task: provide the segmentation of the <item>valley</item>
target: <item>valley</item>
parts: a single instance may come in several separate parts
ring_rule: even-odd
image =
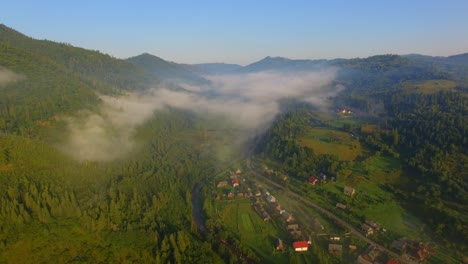
[[[185,64],[167,61],[148,53],[124,59],[58,42],[34,39],[4,25],[0,25],[0,263],[317,263],[460,263],[466,260],[468,230],[467,183],[468,160],[467,55],[463,54],[446,57],[383,55],[350,59],[297,60],[270,56],[245,66],[221,63]]]

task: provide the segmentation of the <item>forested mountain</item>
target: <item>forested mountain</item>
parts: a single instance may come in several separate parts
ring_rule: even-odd
[[[195,85],[202,85],[209,84],[209,81],[200,76],[197,72],[196,74],[194,67],[190,65],[178,64],[173,62],[169,62],[162,59],[156,56],[146,53],[133,57],[127,59],[127,61],[145,70],[149,74],[157,77],[163,80],[173,81],[180,82],[184,82]]]
[[[0,262],[13,263],[64,262],[123,262],[218,263],[228,261],[232,254],[217,253],[210,242],[202,239],[194,230],[191,215],[191,190],[195,183],[214,169],[213,158],[205,152],[193,115],[182,111],[168,110],[153,116],[129,135],[128,140],[139,146],[123,158],[104,162],[91,160],[79,161],[61,151],[70,135],[70,123],[85,124],[89,118],[101,114],[101,95],[119,96],[122,90],[151,87],[156,81],[156,74],[149,74],[131,63],[96,52],[48,41],[34,40],[1,25],[0,39]],[[93,132],[106,133],[110,137],[114,131],[110,128],[95,126]]]
[[[464,53],[466,54],[462,54],[445,57],[436,57],[414,54],[404,56],[427,67],[432,67],[452,74],[454,78],[461,82],[461,85],[466,88],[468,85],[468,53]]]
[[[88,50],[72,46],[66,43],[59,43],[47,40],[37,40],[24,35],[4,25],[0,25],[0,42],[46,57],[55,62],[71,70],[84,76],[92,81],[98,81],[107,83],[122,89],[142,89],[153,85],[158,82],[154,75],[148,75],[141,69],[124,60],[117,59],[97,51]]]

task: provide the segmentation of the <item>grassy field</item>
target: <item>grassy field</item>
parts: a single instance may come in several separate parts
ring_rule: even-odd
[[[226,226],[230,228],[235,233],[240,235],[240,241],[254,250],[256,254],[260,256],[265,261],[269,263],[283,263],[287,262],[287,255],[283,254],[274,254],[274,243],[277,236],[278,238],[278,232],[272,221],[268,221],[266,222],[261,219],[253,209],[249,199],[240,199],[226,204],[222,210],[221,215],[222,220]]]
[[[431,94],[436,93],[440,91],[445,91],[452,90],[457,86],[456,82],[448,80],[430,80],[428,81],[421,82],[415,83],[407,82],[403,85],[403,89],[405,93],[411,94],[414,93]]]
[[[315,153],[320,154],[326,154],[337,155],[340,160],[354,160],[361,154],[362,150],[359,141],[349,134],[347,133],[326,128],[310,128],[307,132],[305,136],[299,139],[299,142],[301,145],[309,147],[313,149]]]

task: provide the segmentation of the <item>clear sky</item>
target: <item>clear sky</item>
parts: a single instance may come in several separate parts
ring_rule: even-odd
[[[32,37],[70,43],[75,46],[96,50],[122,59],[147,52],[171,61],[187,63],[220,62],[247,64],[269,55],[300,59],[308,59],[365,57],[378,54],[402,54],[415,53],[444,56],[468,52],[468,0],[356,0],[306,1],[218,0],[211,1],[197,0],[190,1],[86,0],[69,1],[33,0],[4,0],[0,6],[0,22]]]

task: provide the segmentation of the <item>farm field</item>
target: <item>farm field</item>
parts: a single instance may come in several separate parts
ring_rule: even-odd
[[[274,243],[279,234],[272,221],[263,221],[253,209],[249,199],[240,199],[239,200],[231,201],[224,204],[221,213],[221,218],[225,225],[228,228],[235,233],[240,235],[240,241],[241,241],[252,249],[264,260],[270,263],[286,263],[288,258],[287,254],[274,254]]]
[[[340,160],[348,161],[350,160],[354,160],[361,154],[362,150],[361,146],[358,140],[354,138],[348,133],[327,128],[310,128],[307,132],[305,136],[299,139],[299,143],[304,146],[309,147],[313,149],[315,153],[320,154],[329,154],[338,156]]]

